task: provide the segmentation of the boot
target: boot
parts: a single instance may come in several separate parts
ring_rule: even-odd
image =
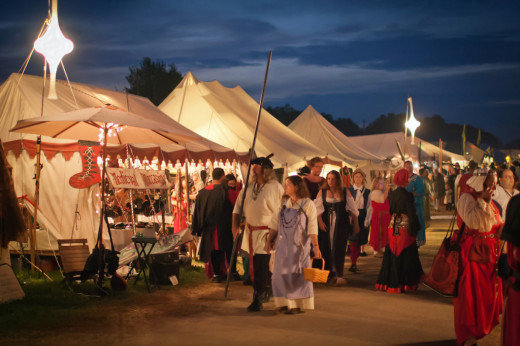
[[[260,295],[260,299],[262,303],[267,303],[273,295],[272,292],[272,288],[269,284],[265,289],[261,291]]]
[[[255,290],[254,289],[253,299],[252,303],[247,307],[247,311],[250,312],[257,312],[261,310],[263,306],[262,303],[262,301],[260,299],[260,295],[259,291]]]
[[[98,145],[92,145],[92,142],[80,141],[78,142],[82,161],[82,171],[71,176],[69,180],[69,184],[74,188],[81,189],[86,188],[101,181],[100,169],[97,164],[97,158],[99,154],[101,147]]]

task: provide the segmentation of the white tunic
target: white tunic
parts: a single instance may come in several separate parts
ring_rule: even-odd
[[[243,214],[245,217],[247,225],[256,226],[269,226],[273,215],[278,213],[284,190],[280,183],[275,180],[271,180],[262,187],[257,196],[252,193],[255,186],[254,182],[249,185],[245,200]],[[253,254],[266,254],[265,247],[269,230],[267,228],[264,230],[256,230],[252,231],[253,249]],[[241,247],[244,251],[249,252],[249,239],[250,229],[246,225]],[[233,212],[235,214],[239,214],[243,197],[244,189],[239,194]]]
[[[495,194],[493,195],[492,199],[500,205],[501,209],[501,213],[502,221],[505,222],[506,211],[508,202],[511,198],[519,193],[520,193],[517,189],[514,189],[512,194],[508,191],[504,189],[501,185],[497,185],[496,188]]]
[[[365,203],[363,194],[364,194],[365,187],[364,186],[360,186],[360,187],[354,184],[353,187],[356,191],[357,190],[356,194],[355,203],[357,208],[360,209],[364,209]],[[369,194],[367,203],[366,204],[366,215],[364,223],[364,227],[368,228],[370,226],[372,218],[372,211],[373,213],[371,202],[371,194]]]
[[[490,205],[481,198],[475,199],[470,193],[463,193],[457,203],[457,211],[468,228],[475,230],[477,230],[482,233],[489,232],[496,223],[494,213]]]

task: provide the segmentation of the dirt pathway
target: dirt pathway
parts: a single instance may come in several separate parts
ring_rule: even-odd
[[[276,314],[273,303],[267,303],[261,313],[247,313],[245,309],[251,300],[252,288],[237,282],[231,283],[228,299],[223,298],[224,284],[206,283],[195,288],[176,291],[159,290],[145,296],[143,301],[135,301],[128,305],[114,303],[105,308],[99,308],[101,318],[66,321],[52,330],[40,330],[38,338],[21,338],[6,344],[33,345],[193,345],[298,345],[307,344],[334,345],[455,345],[452,299],[443,298],[422,285],[416,293],[397,295],[376,291],[374,286],[382,259],[370,256],[359,260],[361,272],[354,274],[346,271],[347,287],[334,287],[315,285],[316,310],[297,315]],[[434,219],[427,231],[427,245],[420,249],[420,255],[426,273],[449,224],[449,218]],[[497,327],[492,334],[480,341],[480,345],[499,345],[500,327]]]

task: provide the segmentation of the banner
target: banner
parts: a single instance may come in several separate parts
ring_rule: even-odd
[[[145,170],[137,169],[111,168],[107,168],[107,174],[111,183],[114,188],[141,189],[166,189],[170,187],[168,180],[164,171]]]

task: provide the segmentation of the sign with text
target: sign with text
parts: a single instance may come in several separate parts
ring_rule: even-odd
[[[168,180],[164,171],[145,170],[135,169],[113,168],[107,168],[107,174],[111,183],[114,188],[141,189],[166,189],[170,187]]]

